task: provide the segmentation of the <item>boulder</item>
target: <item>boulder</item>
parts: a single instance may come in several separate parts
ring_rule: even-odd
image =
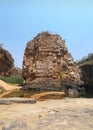
[[[68,95],[70,98],[79,97],[79,93],[78,90],[69,88],[68,91]]]
[[[0,76],[7,76],[11,75],[11,71],[14,65],[14,60],[12,56],[8,51],[1,47],[0,48]]]
[[[71,55],[68,51],[68,50],[65,44],[65,40],[63,40],[60,36],[56,34],[52,34],[48,32],[41,32],[43,33],[39,33],[33,40],[28,42],[24,53],[23,66],[23,71],[22,73],[25,80],[25,86],[29,87],[33,89],[50,90],[61,90],[63,81],[68,82],[66,81],[71,82],[78,85],[81,81],[80,76],[81,76],[81,72],[78,66],[75,64]]]

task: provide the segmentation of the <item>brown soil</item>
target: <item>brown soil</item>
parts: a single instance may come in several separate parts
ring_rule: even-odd
[[[64,92],[40,92],[42,93],[35,94],[32,96],[30,97],[33,98],[34,98],[39,101],[41,100],[50,99],[61,99],[67,96],[66,95]]]

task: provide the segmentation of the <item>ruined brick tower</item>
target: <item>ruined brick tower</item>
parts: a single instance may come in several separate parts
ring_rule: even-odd
[[[25,50],[23,62],[23,76],[26,82],[26,86],[27,85],[32,88],[51,89],[58,89],[63,86],[62,85],[60,81],[70,81],[75,83],[79,83],[80,81],[80,69],[75,65],[72,57],[68,51],[65,44],[65,40],[64,40],[58,35],[52,34],[48,32],[41,32],[43,33],[39,33],[33,40],[28,42]]]

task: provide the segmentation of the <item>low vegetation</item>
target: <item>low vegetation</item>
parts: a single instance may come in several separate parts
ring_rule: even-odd
[[[0,76],[0,79],[7,83],[14,84],[22,85],[24,80],[22,76],[14,76],[6,77],[2,76],[1,78]]]

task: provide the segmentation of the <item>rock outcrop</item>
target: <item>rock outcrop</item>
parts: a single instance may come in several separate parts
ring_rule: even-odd
[[[93,54],[92,54],[87,57],[85,58],[87,59],[85,59],[79,63],[79,66],[81,70],[82,74],[82,80],[83,80],[85,84],[84,83],[87,94],[88,93],[93,93]]]
[[[14,76],[22,76],[22,69],[17,67],[13,67],[11,71],[11,75]]]
[[[12,68],[14,65],[14,59],[13,59],[11,54],[6,50],[1,47],[0,48],[0,76],[9,76],[11,73]]]
[[[33,40],[28,42],[25,50],[23,62],[23,76],[26,82],[25,82],[27,87],[28,85],[29,87],[34,89],[35,88],[51,90],[62,90],[60,89],[64,86],[63,83],[66,82],[66,83],[69,82],[77,85],[81,85],[80,74],[81,73],[79,67],[75,64],[71,55],[68,51],[65,44],[65,40],[64,40],[58,35],[52,34],[48,32],[41,32],[43,33],[39,33]]]

